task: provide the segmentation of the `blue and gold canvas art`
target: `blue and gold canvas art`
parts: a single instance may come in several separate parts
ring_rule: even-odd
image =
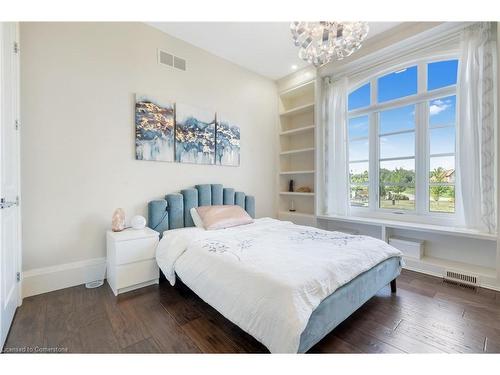
[[[136,160],[142,160],[167,161],[174,161],[174,107],[173,103],[167,102],[162,102],[145,96],[137,95],[135,107],[135,128],[136,138],[135,142],[136,150]]]
[[[216,140],[216,164],[226,166],[240,166],[240,127],[227,120],[224,116],[217,115]]]
[[[176,104],[175,150],[175,161],[184,163],[207,164],[215,164],[215,112],[201,109],[192,106],[181,104]]]

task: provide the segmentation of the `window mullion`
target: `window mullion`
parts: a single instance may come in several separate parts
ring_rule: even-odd
[[[427,126],[427,121],[426,110],[427,106],[426,102],[417,104],[415,117],[416,125],[416,169],[415,173],[416,181],[415,197],[417,214],[428,214],[428,187],[427,189],[428,181],[428,156],[429,152],[427,137],[428,139]]]
[[[418,63],[418,68],[417,77],[418,81],[417,90],[418,94],[428,93],[427,92],[427,63],[423,61],[422,61]]]
[[[427,108],[427,101],[422,101],[417,104],[418,119],[416,118],[417,139],[418,147],[417,145],[416,164],[418,166],[416,172],[416,208],[417,214],[424,215],[429,213],[429,208],[428,204],[429,200],[428,177],[429,173],[428,169],[429,161],[428,123]],[[418,92],[420,96],[429,95],[427,84],[428,79],[427,72],[427,61],[422,61],[418,63]]]
[[[379,164],[378,160],[379,156],[379,128],[378,113],[374,112],[370,112],[370,158],[370,162],[369,166],[370,174],[370,181],[369,208],[372,212],[378,208],[379,194],[379,188],[378,184],[379,174]],[[373,77],[370,81],[371,85],[371,107],[378,105],[378,82],[377,77]]]
[[[376,77],[373,77],[370,81],[371,90],[370,92],[371,96],[370,101],[370,107],[372,107],[378,104],[377,91],[378,93],[378,82]]]
[[[370,210],[376,210],[378,207],[378,192],[379,188],[378,184],[379,174],[379,165],[378,161],[379,155],[379,143],[378,130],[379,126],[378,122],[378,113],[372,112],[369,119],[370,123],[369,132],[370,141],[369,142],[369,180],[370,184],[369,191],[369,206]]]
[[[354,110],[348,113],[350,117],[358,117],[369,114],[374,111],[381,111],[388,110],[404,106],[413,104],[417,102],[421,102],[456,95],[456,85],[452,85],[441,89],[437,89],[429,92],[424,92],[400,98],[378,104],[379,103],[371,104],[370,106]],[[418,85],[427,84],[426,83],[418,83]]]

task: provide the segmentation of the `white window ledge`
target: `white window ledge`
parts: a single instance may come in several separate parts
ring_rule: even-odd
[[[318,215],[316,219],[325,220],[338,221],[355,223],[385,227],[411,230],[444,234],[485,240],[496,241],[497,239],[497,234],[487,233],[459,227],[453,227],[419,223],[390,220],[374,218],[351,216],[323,215]]]

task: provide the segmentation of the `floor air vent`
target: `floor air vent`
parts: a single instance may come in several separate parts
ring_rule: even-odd
[[[186,71],[186,60],[179,57],[173,55],[163,50],[159,49],[158,50],[158,62],[159,64],[164,65],[175,68],[179,70]]]
[[[476,288],[478,285],[478,280],[477,276],[451,271],[446,271],[446,276],[445,274],[444,280],[445,282],[461,286],[472,289]]]

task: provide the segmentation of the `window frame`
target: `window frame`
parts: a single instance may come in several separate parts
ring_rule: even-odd
[[[369,201],[368,207],[351,206],[349,197],[350,216],[365,216],[386,219],[433,223],[444,225],[455,225],[460,204],[456,197],[456,186],[459,182],[459,169],[456,162],[457,138],[455,134],[455,183],[455,213],[430,211],[430,152],[429,103],[433,100],[455,95],[458,104],[457,84],[427,91],[427,66],[432,63],[456,59],[460,67],[460,55],[454,51],[440,54],[432,54],[402,61],[379,70],[363,78],[359,78],[349,86],[347,96],[355,90],[370,82],[370,105],[350,111],[346,107],[347,119],[346,126],[348,126],[349,119],[362,116],[369,116],[369,185],[368,183]],[[380,151],[379,132],[380,112],[402,107],[415,104],[415,209],[410,211],[398,209],[392,210],[379,207],[379,185]],[[378,104],[378,78],[399,70],[417,66],[417,93]],[[350,193],[349,155],[347,155],[347,166],[349,191]],[[346,145],[347,153],[349,149],[349,139],[347,130]],[[455,131],[457,125],[455,121]]]
[[[369,194],[370,196],[370,174],[368,177],[368,183],[351,184],[350,179],[350,168],[351,164],[360,164],[364,163],[368,164],[368,172],[370,168],[370,164],[369,162],[371,157],[368,151],[368,159],[361,159],[351,160],[349,154],[350,146],[350,142],[368,141],[368,144],[370,144],[370,116],[358,116],[356,117],[349,117],[348,122],[349,127],[349,120],[354,118],[367,117],[368,121],[368,136],[361,136],[355,137],[349,140],[347,144],[347,171],[349,183],[349,196],[351,193],[351,187],[355,185],[358,186],[367,186]],[[352,206],[355,207],[357,206]]]

